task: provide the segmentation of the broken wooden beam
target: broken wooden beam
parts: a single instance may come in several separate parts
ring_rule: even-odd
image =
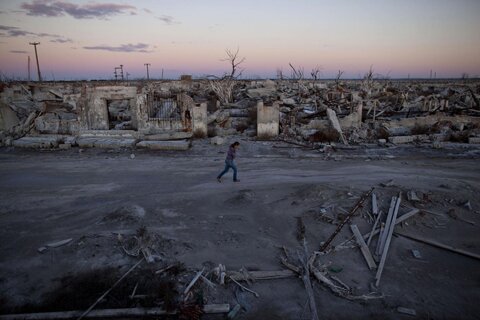
[[[184,295],[188,295],[187,294],[200,277],[203,273],[205,268],[202,268],[202,270],[198,272],[189,284],[184,291]]]
[[[440,243],[434,240],[429,239],[404,233],[397,230],[395,230],[395,234],[398,235],[402,236],[406,238],[434,246],[443,249],[475,259],[480,260],[480,255],[475,253],[469,252],[462,249],[455,248],[455,247]]]
[[[393,216],[396,206],[398,198],[394,196],[391,200],[390,206],[385,224],[385,229],[383,233],[381,234],[381,238],[379,242],[379,246],[377,246],[376,253],[378,255],[382,255],[386,241],[387,236],[388,238],[389,231],[392,225],[392,221],[394,221]]]
[[[372,192],[372,213],[375,217],[378,213],[378,207],[376,194]]]
[[[109,294],[111,290],[112,290],[130,273],[143,262],[144,258],[140,260],[134,265],[118,280],[103,294],[84,312],[79,315],[77,319],[80,320],[86,317],[99,302]]]
[[[117,318],[148,317],[168,315],[174,315],[178,313],[178,310],[170,311],[160,308],[124,308],[120,309],[108,309],[94,310],[83,317],[91,319],[96,318],[102,319],[109,318]],[[53,319],[75,319],[82,315],[83,311],[79,310],[77,311],[51,312],[41,313],[14,314],[0,315],[0,320],[30,320]],[[203,312],[208,314],[227,313],[230,311],[230,304],[210,304],[203,306]]]
[[[375,277],[376,281],[376,285],[378,288],[381,278],[381,277],[386,260],[394,229],[395,225],[396,219],[401,201],[401,195],[400,193],[397,199],[396,197],[396,202],[391,221],[390,226],[388,226],[388,232],[386,232],[387,236],[385,243],[383,247],[383,250],[381,258],[377,272]]]
[[[367,242],[366,241],[367,246],[367,248],[370,244],[377,226],[380,220],[382,215],[382,211],[380,211],[377,215],[377,216],[369,236]],[[362,237],[363,239],[363,236]]]
[[[396,219],[395,224],[396,225],[397,225],[403,222],[413,216],[419,213],[421,211],[418,209],[412,209],[412,210],[404,214]],[[373,231],[365,234],[363,236],[364,239],[368,239],[368,238],[372,233],[372,237],[380,232],[380,228],[381,227],[377,228]]]
[[[354,235],[364,257],[370,270],[375,269],[377,266],[368,247],[363,238],[357,226],[355,225],[351,225],[350,227]]]
[[[242,272],[230,271],[227,272],[227,276],[237,281],[258,280],[266,280],[279,279],[291,277],[297,277],[296,273],[290,270],[279,270],[277,271],[248,271],[246,276],[246,274]]]

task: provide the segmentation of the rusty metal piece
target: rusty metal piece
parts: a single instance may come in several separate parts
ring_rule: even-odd
[[[363,203],[370,195],[373,192],[374,188],[372,187],[369,191],[362,196],[356,204],[351,210],[345,218],[340,224],[330,237],[325,242],[320,249],[320,252],[325,252],[328,247],[333,240],[336,236],[341,230],[344,226],[351,218],[360,207]]]

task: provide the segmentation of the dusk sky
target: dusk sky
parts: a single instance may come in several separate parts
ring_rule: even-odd
[[[240,55],[246,58],[243,68],[245,77],[275,77],[277,69],[281,68],[286,75],[290,74],[289,63],[304,68],[307,75],[314,66],[321,66],[323,79],[333,77],[339,69],[346,71],[343,77],[354,78],[362,76],[372,65],[376,73],[393,77],[428,77],[432,69],[438,77],[459,77],[463,72],[473,76],[480,76],[480,0],[243,0],[239,1],[215,0],[76,1],[70,0],[42,0],[14,1],[0,0],[0,71],[4,76],[27,79],[27,60],[30,55],[32,79],[36,79],[35,53],[29,42],[39,42],[38,51],[42,76],[48,80],[93,79],[112,79],[114,68],[122,63],[132,79],[146,77],[144,63],[150,63],[150,78],[159,78],[163,67],[165,77],[176,78],[181,74],[206,75],[220,75],[228,70],[228,64],[223,60],[225,49],[240,50]]]

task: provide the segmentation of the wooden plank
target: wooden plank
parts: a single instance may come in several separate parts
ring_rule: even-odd
[[[93,310],[84,317],[87,318],[98,318],[102,319],[109,318],[120,318],[143,317],[147,317],[167,315],[175,315],[177,311],[167,311],[161,308],[125,308],[121,309],[109,309]],[[82,315],[83,311],[76,311],[52,312],[40,313],[18,314],[0,315],[0,320],[29,320],[52,319],[75,319]],[[211,304],[209,305],[204,305],[203,309],[204,313],[212,314],[215,313],[226,313],[230,311],[230,304]]]
[[[357,226],[358,225],[351,225],[350,227],[356,239],[356,240],[360,247],[362,253],[365,259],[370,270],[375,269],[377,266],[372,256],[370,251],[363,238]]]
[[[140,260],[134,265],[118,280],[103,294],[84,312],[78,317],[78,320],[80,320],[86,317],[99,302],[109,294],[111,290],[112,290],[130,273],[143,262],[144,258]]]
[[[480,260],[480,255],[475,253],[469,252],[462,249],[455,248],[455,247],[440,243],[434,240],[429,239],[404,233],[397,230],[395,230],[395,234],[398,235],[420,242],[434,246],[443,249],[475,259]]]
[[[377,242],[376,250],[375,254],[378,256],[380,254],[378,254],[380,246],[380,243],[383,237],[381,236],[384,234],[385,230],[385,223],[382,222],[380,227],[379,230],[379,236]]]
[[[198,272],[189,284],[184,291],[184,295],[188,295],[187,294],[200,277],[203,273],[205,268],[202,268],[202,270]]]
[[[381,259],[375,278],[376,280],[376,285],[378,288],[381,278],[381,277],[386,260],[392,236],[394,229],[396,219],[401,201],[401,196],[400,193],[397,199],[393,215],[391,220],[391,224],[389,227],[388,232]]]
[[[396,219],[395,224],[396,225],[397,225],[403,222],[413,216],[420,212],[420,210],[418,209],[412,209],[412,210],[404,214]]]
[[[392,198],[388,214],[387,219],[385,223],[385,230],[382,236],[380,243],[380,245],[377,249],[377,253],[378,255],[382,255],[384,250],[385,244],[391,227],[393,227],[392,222],[396,220],[393,217],[398,198],[394,196]]]
[[[297,276],[296,273],[290,270],[281,270],[277,271],[248,271],[248,279],[255,280],[264,280],[279,279],[284,278],[293,277]],[[246,277],[244,273],[235,271],[228,271],[227,274],[229,277],[237,281],[247,281]]]
[[[375,231],[380,219],[381,219],[382,213],[382,211],[380,211],[377,215],[377,217],[371,231],[366,244],[369,246],[373,237]],[[364,239],[363,237],[362,235],[362,239]]]
[[[413,209],[407,213],[404,214],[395,220],[395,225],[397,225],[415,215],[421,211],[422,210],[417,209]],[[363,235],[364,240],[365,239],[367,239],[371,236],[370,235],[374,236],[380,232],[380,227],[379,227],[374,231],[370,232]]]
[[[375,193],[372,193],[372,213],[373,215],[377,215],[378,213],[378,209],[377,198]]]

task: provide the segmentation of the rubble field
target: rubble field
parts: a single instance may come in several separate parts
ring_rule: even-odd
[[[112,318],[146,317],[168,313],[163,317],[177,319],[312,319],[315,311],[320,319],[478,319],[480,288],[480,199],[479,145],[451,142],[438,148],[427,142],[401,146],[370,144],[345,147],[338,143],[329,150],[309,148],[280,141],[256,141],[243,135],[224,136],[224,145],[211,144],[208,139],[195,139],[187,151],[161,151],[128,148],[104,149],[33,150],[10,147],[0,148],[0,255],[0,319],[14,319],[6,314],[77,311],[81,313],[61,314],[66,318],[75,318],[91,308],[85,317],[104,318],[108,309]],[[219,184],[214,177],[223,169],[227,144],[237,140],[241,143],[238,153],[239,183],[233,183],[230,171]],[[377,225],[382,230],[379,235],[363,237]],[[323,248],[338,227],[340,232]],[[355,237],[355,229],[359,230],[363,242]]]

